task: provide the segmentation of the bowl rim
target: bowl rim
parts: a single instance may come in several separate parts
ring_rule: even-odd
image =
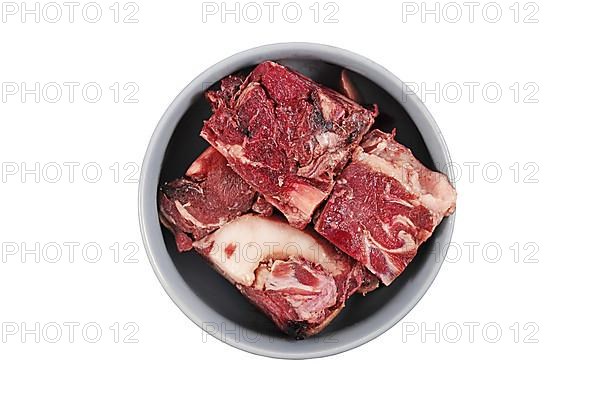
[[[171,299],[188,318],[210,335],[236,348],[258,355],[286,359],[303,359],[330,356],[358,347],[383,334],[406,316],[427,292],[442,266],[447,250],[442,248],[442,253],[427,276],[410,301],[377,327],[353,340],[334,344],[308,351],[296,352],[265,348],[251,342],[235,341],[223,334],[221,326],[215,331],[207,329],[208,321],[199,315],[211,314],[212,309],[203,303],[183,279],[167,252],[158,217],[157,199],[159,180],[163,159],[175,127],[196,96],[224,77],[244,67],[257,64],[263,60],[296,57],[320,60],[341,66],[361,74],[383,88],[402,105],[417,127],[437,169],[445,173],[451,181],[455,183],[450,154],[440,130],[433,117],[420,99],[398,78],[388,70],[366,57],[344,49],[328,45],[308,42],[285,42],[259,46],[235,54],[213,65],[193,79],[175,98],[164,113],[151,136],[141,168],[138,192],[139,222],[144,247],[155,274],[164,289]],[[454,229],[455,213],[446,218],[446,226],[443,235],[449,243]],[[198,313],[198,308],[202,309],[202,313]],[[440,159],[445,164],[439,165]]]

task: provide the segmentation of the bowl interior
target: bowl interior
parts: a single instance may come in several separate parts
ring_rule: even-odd
[[[177,253],[173,235],[163,227],[162,232],[167,251],[174,265],[185,282],[200,299],[223,320],[209,323],[219,326],[233,322],[236,328],[225,328],[233,331],[241,329],[255,337],[267,338],[271,341],[296,342],[278,331],[272,322],[246,300],[239,292],[217,273],[195,252]],[[441,226],[429,241],[421,247],[417,256],[402,275],[389,287],[382,286],[365,297],[358,295],[352,297],[340,315],[321,333],[311,341],[342,339],[338,334],[376,318],[381,311],[389,309],[399,293],[410,283],[421,270],[427,268],[426,260]],[[431,156],[417,127],[402,105],[385,90],[361,74],[349,70],[351,79],[358,90],[363,105],[378,104],[380,112],[374,127],[388,132],[396,128],[396,140],[410,148],[416,157],[429,168],[435,169]],[[209,145],[199,134],[204,120],[210,116],[211,110],[202,93],[198,93],[176,127],[166,150],[160,174],[160,183],[174,179],[182,175],[193,160]],[[288,66],[324,85],[339,90],[341,66],[318,60],[299,57],[273,60]],[[254,66],[249,66],[239,72],[249,72]]]

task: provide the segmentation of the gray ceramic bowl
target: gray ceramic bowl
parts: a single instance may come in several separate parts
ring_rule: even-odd
[[[211,113],[203,95],[204,91],[230,74],[240,71],[248,71],[255,65],[266,60],[273,60],[289,66],[325,85],[337,88],[341,69],[347,69],[362,97],[362,104],[378,103],[380,113],[375,126],[385,130],[397,129],[397,140],[412,149],[413,153],[428,167],[445,173],[453,180],[449,154],[439,129],[429,112],[416,96],[410,95],[405,85],[389,71],[362,56],[334,47],[309,43],[281,43],[254,48],[234,55],[214,65],[194,79],[171,104],[160,121],[150,141],[141,172],[139,192],[140,221],[143,240],[150,261],[159,280],[176,305],[196,324],[215,337],[235,347],[253,353],[272,357],[296,359],[328,356],[354,348],[382,334],[403,318],[416,304],[431,285],[439,270],[445,255],[434,252],[434,242],[442,245],[450,243],[454,222],[454,214],[444,220],[405,271],[390,287],[380,288],[365,297],[356,295],[350,299],[346,307],[327,329],[313,338],[298,341],[281,334],[267,317],[256,309],[194,252],[178,254],[171,234],[160,226],[157,207],[157,189],[160,183],[181,176],[197,155],[209,145],[198,135],[204,121]]]

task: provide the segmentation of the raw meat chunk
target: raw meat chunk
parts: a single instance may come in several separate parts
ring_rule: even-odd
[[[194,247],[211,262],[214,267],[260,309],[273,320],[281,330],[297,338],[302,338],[319,332],[338,314],[345,304],[346,299],[361,287],[363,267],[336,249],[312,230],[298,230],[279,218],[247,214],[228,223],[213,233],[194,243]]]
[[[445,175],[431,171],[422,165],[406,147],[394,141],[393,135],[375,130],[368,134],[353,155],[352,161],[339,176],[330,198],[325,205],[315,224],[315,229],[340,249],[363,264],[387,286],[401,273],[416,254],[418,247],[430,237],[434,229],[443,218],[455,211],[456,193]]]
[[[333,90],[321,86],[307,78],[281,65],[268,61],[257,66],[240,86],[239,78],[230,77],[222,82],[221,90],[206,93],[215,113],[205,122],[201,135],[226,157],[232,169],[284,214],[292,226],[303,229],[310,221],[314,210],[330,193],[333,187],[334,177],[343,167],[358,144],[373,123],[375,114]],[[230,94],[239,87],[234,96]]]
[[[163,185],[160,191],[159,198],[160,220],[175,236],[177,247],[180,252],[191,250],[193,241],[200,239],[232,219],[252,209],[268,216],[272,211],[267,202],[227,166],[226,160],[214,148],[210,147],[197,158],[188,169],[186,173],[187,177],[180,178]]]
[[[281,260],[270,261],[259,266],[257,270],[257,280],[250,286],[239,286],[240,291],[273,320],[278,327],[285,332],[297,338],[304,338],[311,326],[317,327],[331,315],[330,311],[337,303],[337,289],[334,279],[319,265],[300,257],[293,256],[283,261]]]

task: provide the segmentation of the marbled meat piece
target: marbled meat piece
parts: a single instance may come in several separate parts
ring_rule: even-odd
[[[266,61],[257,66],[241,84],[239,78],[230,77],[222,82],[221,90],[207,92],[207,99],[211,102],[214,112],[204,125],[200,134],[226,157],[232,169],[285,215],[291,225],[303,229],[310,221],[315,208],[327,198],[333,187],[335,175],[341,170],[364,135],[373,123],[376,112],[367,110],[353,101],[330,89],[322,86],[302,75],[274,62]]]
[[[455,210],[456,192],[445,175],[429,170],[415,158],[410,150],[394,140],[394,135],[375,130],[368,134],[353,155],[352,160],[339,176],[332,193],[315,223],[315,229],[338,248],[363,264],[386,285],[390,284],[406,267],[416,254],[419,246],[429,238],[444,216],[451,214]]]
[[[236,174],[227,165],[226,159],[210,146],[191,165],[188,169],[185,177],[179,178],[165,184],[160,188],[159,199],[160,220],[175,236],[177,248],[181,252],[192,249],[192,243],[217,229],[227,222],[247,212],[252,209],[261,214],[270,215],[272,211],[270,205]]]

